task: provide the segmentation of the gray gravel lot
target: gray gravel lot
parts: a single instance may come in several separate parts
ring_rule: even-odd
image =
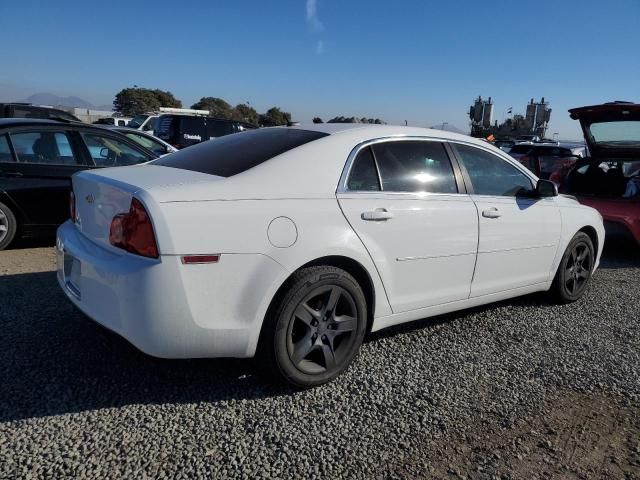
[[[332,384],[300,393],[271,385],[256,372],[254,361],[238,360],[165,361],[144,356],[119,337],[98,327],[72,308],[55,282],[53,248],[21,248],[0,253],[0,478],[140,478],[315,477],[406,478],[640,478],[640,254],[637,248],[613,245],[584,299],[567,306],[555,306],[543,295],[535,295],[386,330],[370,336],[351,370]]]

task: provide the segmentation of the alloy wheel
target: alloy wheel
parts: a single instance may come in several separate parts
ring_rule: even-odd
[[[0,209],[0,243],[3,241],[8,234],[9,228],[8,219],[5,213]]]
[[[565,269],[565,288],[570,295],[575,295],[583,289],[584,289],[590,276],[593,265],[593,260],[591,251],[589,247],[586,243],[580,242],[575,245],[568,258]]]
[[[337,285],[326,285],[315,289],[298,304],[290,320],[287,333],[287,349],[290,359],[297,369],[306,374],[316,374],[331,371],[342,364],[357,337],[356,333],[358,326],[358,313],[355,300],[347,290]]]

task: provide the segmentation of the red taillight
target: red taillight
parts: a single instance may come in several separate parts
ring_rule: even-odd
[[[70,192],[69,201],[70,217],[73,222],[77,221],[76,220],[76,211],[75,196],[73,191]]]
[[[129,213],[120,213],[113,218],[111,223],[109,235],[109,240],[112,245],[138,255],[153,258],[158,258],[158,251],[152,224],[150,218],[141,202],[134,197],[131,202]]]

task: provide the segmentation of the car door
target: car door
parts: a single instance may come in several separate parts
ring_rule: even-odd
[[[6,192],[18,207],[24,216],[24,226],[33,226],[54,227],[64,222],[68,217],[69,193],[71,185],[70,179],[73,174],[87,167],[78,149],[72,132],[62,127],[46,128],[31,127],[23,129],[10,131],[8,137],[16,160],[11,164],[0,164]]]
[[[362,145],[351,154],[346,175],[341,181],[337,196],[342,211],[370,254],[381,276],[394,314],[468,298],[476,255],[478,224],[476,209],[470,197],[465,192],[457,165],[451,161],[447,147],[441,142],[424,139],[399,139],[395,138]]]
[[[554,197],[546,198],[536,198],[534,180],[524,169],[512,162],[486,149],[456,142],[453,147],[459,159],[471,196],[477,207],[479,227],[478,255],[471,290],[471,297],[475,297],[550,281],[552,263],[555,256],[561,231],[560,213]]]

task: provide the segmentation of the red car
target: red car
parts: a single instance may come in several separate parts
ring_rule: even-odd
[[[640,104],[625,102],[613,102],[599,105],[576,108],[569,110],[571,118],[580,121],[591,156],[578,161],[568,173],[561,188],[561,192],[576,196],[580,202],[598,210],[603,217],[608,234],[619,233],[630,233],[638,244],[640,244]]]

